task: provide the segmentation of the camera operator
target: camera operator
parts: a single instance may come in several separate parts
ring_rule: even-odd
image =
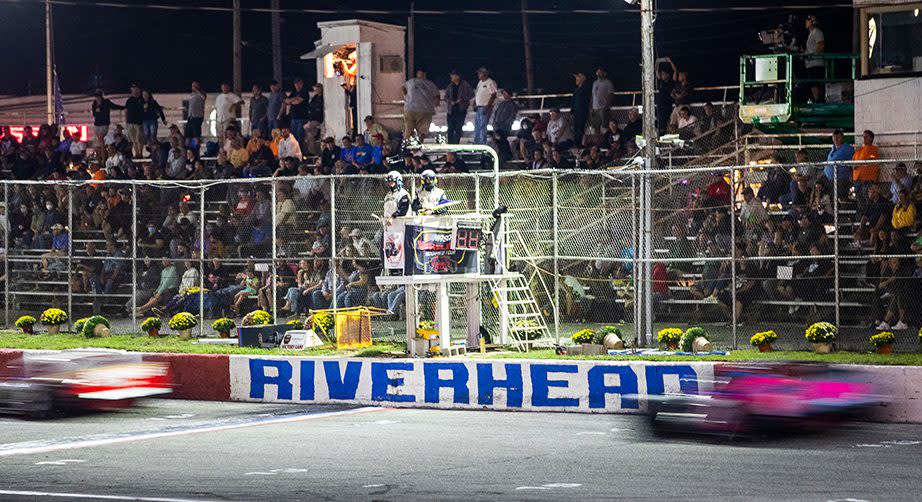
[[[825,53],[825,44],[824,33],[818,27],[818,21],[815,16],[811,15],[805,19],[805,26],[809,33],[806,43],[804,63],[807,77],[812,80],[820,80],[825,78],[825,65],[824,60],[817,58],[813,58],[810,56]],[[825,85],[819,82],[812,82],[810,85],[811,96],[814,103],[818,103],[825,102]]]

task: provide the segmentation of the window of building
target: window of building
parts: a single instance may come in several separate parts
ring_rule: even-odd
[[[922,3],[896,6],[869,7],[861,11],[862,29],[862,76],[894,75],[922,73],[922,18],[920,14]]]

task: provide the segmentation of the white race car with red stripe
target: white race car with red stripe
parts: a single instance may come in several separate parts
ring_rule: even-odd
[[[0,413],[22,414],[38,417],[46,417],[57,411],[72,409],[94,410],[130,407],[136,399],[170,393],[172,388],[169,366],[165,363],[141,361],[139,354],[116,353],[89,351],[64,351],[60,352],[25,352],[22,356],[8,361],[0,371]]]

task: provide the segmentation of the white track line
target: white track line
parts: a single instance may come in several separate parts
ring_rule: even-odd
[[[132,501],[149,502],[218,502],[213,499],[193,499],[131,496],[92,494],[57,492],[29,491],[4,490],[0,490],[0,495],[20,496],[50,498],[68,498],[83,499],[106,500]]]
[[[81,441],[44,446],[28,447],[5,450],[0,450],[0,457],[41,453],[64,450],[92,447],[131,442],[180,436],[200,433],[215,432],[249,427],[306,421],[325,418],[354,415],[385,410],[387,408],[371,407],[356,408],[357,409],[292,416],[253,422],[206,427],[192,427],[183,430],[153,433],[145,433],[129,436]],[[126,499],[130,500],[161,500],[159,499]]]

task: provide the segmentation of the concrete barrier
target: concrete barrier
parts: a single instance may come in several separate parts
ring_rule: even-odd
[[[721,363],[696,362],[596,361],[500,359],[387,359],[178,354],[137,354],[138,360],[170,362],[176,388],[171,397],[196,400],[309,403],[346,403],[370,405],[440,408],[579,412],[588,413],[636,413],[645,411],[645,396],[681,391],[693,393],[706,389]],[[922,423],[922,367],[845,365],[887,397],[874,411],[874,420],[896,423]],[[47,352],[0,349],[0,368],[18,357]]]

